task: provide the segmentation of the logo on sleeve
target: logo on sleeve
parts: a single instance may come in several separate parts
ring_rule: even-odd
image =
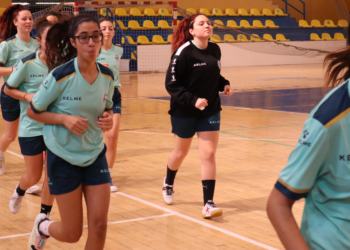
[[[118,63],[120,62],[120,57],[117,55],[116,54],[115,58]]]
[[[172,75],[172,80],[170,81],[176,81],[175,76],[176,75]]]
[[[42,84],[42,86],[46,89],[48,89],[47,84],[48,84],[48,80],[45,80]]]
[[[172,67],[171,72],[171,73],[175,73],[175,67]]]
[[[298,142],[302,145],[304,145],[308,147],[311,147],[311,142],[306,141],[307,136],[308,138],[309,132],[308,130],[304,130],[302,133],[302,135]]]
[[[219,59],[218,61],[218,66],[220,70],[221,68],[221,63]]]
[[[173,59],[173,63],[171,64],[175,65],[176,64],[176,60],[178,59]]]

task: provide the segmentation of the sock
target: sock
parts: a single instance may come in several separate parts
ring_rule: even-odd
[[[114,168],[109,168],[109,172],[111,176],[112,175],[113,169]]]
[[[203,191],[204,205],[209,201],[213,201],[214,192],[215,188],[215,184],[216,180],[202,180]]]
[[[52,208],[52,204],[50,207],[50,205],[46,205],[41,203],[41,208],[40,213],[42,213],[48,215],[50,214]]]
[[[167,165],[167,172],[166,179],[165,183],[171,186],[174,184],[174,180],[177,172],[179,170],[171,170]]]
[[[21,189],[19,184],[18,184],[16,189],[16,193],[17,192],[19,196],[24,196],[26,191],[27,190],[23,190]]]
[[[46,236],[50,237],[48,236],[50,236],[49,231],[49,226],[55,221],[45,220],[41,222],[40,222],[38,226],[39,231]]]
[[[4,158],[5,156],[5,152],[7,151],[1,151],[0,149],[0,158]]]

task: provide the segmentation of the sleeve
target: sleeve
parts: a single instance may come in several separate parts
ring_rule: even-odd
[[[185,89],[183,82],[186,75],[187,63],[186,57],[185,55],[185,51],[182,51],[179,56],[175,54],[173,55],[167,71],[165,85],[167,91],[174,100],[181,105],[186,106],[195,106],[196,101],[199,98],[195,96],[190,92]]]
[[[13,71],[5,84],[9,89],[17,88],[24,82],[27,75],[27,68],[25,63],[24,65],[22,61],[20,61],[20,62],[14,71]]]
[[[52,75],[52,73],[50,73],[40,86],[38,91],[36,93],[32,99],[33,100],[29,103],[34,113],[39,113],[45,111],[46,111],[47,107],[56,100],[63,90],[62,88],[63,84],[64,83],[57,83],[55,79]]]
[[[304,125],[302,133],[298,141],[297,145],[291,153],[286,166],[281,172],[278,180],[274,187],[284,194],[288,199],[296,200],[307,197],[308,193],[314,184],[320,170],[327,158],[329,150],[329,141],[327,137],[327,129],[317,120],[313,118],[309,118]]]
[[[108,110],[112,109],[113,105],[113,102],[114,88],[115,90],[113,81],[111,81],[110,84],[108,91],[106,103],[105,109]]]
[[[4,41],[0,43],[0,67],[4,67],[5,63],[7,62],[8,56],[8,45],[6,41]]]

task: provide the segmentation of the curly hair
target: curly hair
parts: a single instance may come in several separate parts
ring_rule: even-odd
[[[20,11],[25,11],[23,10],[29,11],[27,8],[22,5],[18,4],[16,4],[9,7],[5,10],[3,14],[0,18],[0,38],[1,36],[3,40],[9,39],[7,38],[14,36],[17,32],[17,27],[14,25],[13,20],[16,19]]]

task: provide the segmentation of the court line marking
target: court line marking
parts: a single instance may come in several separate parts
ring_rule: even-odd
[[[21,155],[11,151],[7,150],[5,151],[16,156],[23,159],[25,158]]]

